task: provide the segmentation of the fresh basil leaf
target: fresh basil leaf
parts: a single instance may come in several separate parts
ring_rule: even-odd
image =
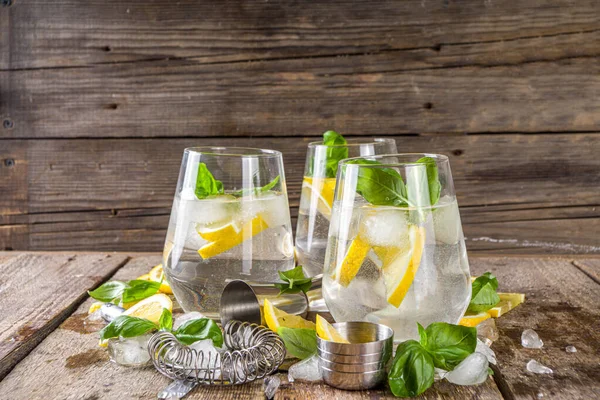
[[[120,315],[114,320],[100,331],[100,339],[103,340],[111,338],[120,337],[126,338],[131,337],[140,336],[157,328],[155,324],[149,320],[125,315]]]
[[[199,163],[195,190],[195,194],[198,199],[203,199],[209,196],[220,194],[224,194],[224,190],[222,182],[215,179],[214,177],[207,167],[205,163]]]
[[[242,189],[232,193],[233,196],[237,197],[241,197],[252,194],[259,194],[267,192],[271,190],[276,186],[280,179],[279,175],[266,185],[262,187],[259,187]]]
[[[166,308],[163,308],[159,321],[159,329],[162,330],[171,331],[173,325],[173,321],[172,314],[170,310]]]
[[[345,146],[347,143],[346,139],[341,135],[334,131],[326,131],[323,135],[323,144],[327,146],[333,146],[335,147],[328,148],[326,152],[326,178],[335,178],[337,173],[339,161],[348,157],[348,148]]]
[[[207,339],[211,339],[216,347],[222,347],[223,343],[223,336],[221,330],[213,320],[206,318],[201,318],[188,321],[182,325],[173,333],[180,342],[184,344],[189,345],[199,340]]]
[[[477,313],[488,310],[495,306],[500,300],[500,299],[496,291],[498,286],[498,282],[495,276],[488,272],[487,272],[476,279],[472,284],[472,297],[468,309],[469,312],[473,313]]]
[[[274,286],[280,289],[280,294],[290,293],[289,294],[302,292],[306,293],[312,285],[312,278],[307,278],[304,274],[302,267],[300,265],[290,270],[284,271],[278,271],[279,276],[281,280],[286,283],[275,283]]]
[[[279,327],[277,331],[278,335],[282,338],[289,353],[300,359],[304,359],[309,357],[316,353],[317,349],[317,342],[316,331],[311,329],[310,329]]]
[[[125,303],[142,300],[155,294],[159,291],[161,284],[160,282],[141,280],[132,280],[128,282],[128,287],[123,291],[122,296],[122,302]]]
[[[395,169],[385,168],[359,168],[357,182],[356,191],[370,203],[374,205],[403,206],[408,206],[409,202],[407,196],[407,191],[401,176]],[[363,159],[356,159],[348,162],[348,164],[369,165],[380,165],[380,162]]]
[[[427,178],[429,189],[429,195],[430,203],[433,207],[439,200],[441,192],[441,183],[440,183],[437,165],[435,161],[432,157],[423,157],[416,161],[418,163],[422,163],[426,165],[426,170]],[[410,186],[409,189],[410,192]]]
[[[475,351],[477,340],[477,333],[476,328],[468,327],[440,322],[430,324],[424,331],[421,331],[422,327],[420,326],[419,331],[421,338],[420,344],[429,352],[433,360],[435,367],[450,371],[454,369],[462,360]]]
[[[426,348],[427,346],[427,334],[425,328],[419,323],[417,323],[420,340],[420,344],[424,347]]]
[[[118,281],[109,281],[92,291],[88,291],[88,294],[93,298],[99,301],[104,302],[110,302],[117,298],[120,298],[123,292],[127,287],[126,283]]]
[[[388,383],[393,394],[398,397],[415,397],[427,390],[434,383],[434,364],[432,358],[425,348],[422,347],[420,343],[414,340],[409,340],[402,343],[398,346],[388,378]]]

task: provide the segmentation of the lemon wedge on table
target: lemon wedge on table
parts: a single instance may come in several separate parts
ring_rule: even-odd
[[[198,252],[203,259],[207,259],[227,251],[235,247],[244,241],[258,234],[269,227],[262,217],[258,215],[251,220],[247,222],[240,228],[233,222],[227,224],[219,228],[213,229],[199,229],[198,234],[209,243],[200,248]]]
[[[161,282],[161,285],[158,292],[169,294],[173,294],[172,290],[169,284],[164,277],[164,272],[162,264],[158,264],[151,269],[149,273],[140,276],[135,279],[138,280],[144,280],[148,281]],[[132,304],[128,303],[125,305],[129,304],[129,307],[123,307],[128,308],[135,303]]]
[[[491,318],[490,314],[489,313],[484,311],[480,313],[471,315],[466,315],[460,320],[459,325],[470,327],[474,327],[485,320]]]
[[[329,220],[330,219],[333,205],[335,190],[336,178],[324,178],[304,177],[302,187],[302,196],[308,198],[312,199],[315,195],[317,199],[317,211],[319,212]]]
[[[170,298],[165,294],[160,293],[149,297],[128,308],[122,315],[126,315],[146,319],[158,325],[163,309],[165,308],[172,312],[173,304]]]
[[[315,323],[306,320],[299,316],[289,314],[273,306],[271,302],[267,299],[265,299],[263,307],[264,319],[269,329],[277,333],[278,327],[311,329],[315,331]]]
[[[388,303],[397,308],[399,307],[411,286],[415,278],[417,272],[420,265],[425,242],[425,229],[412,224],[409,229],[410,248],[405,252],[400,254],[392,261],[382,267],[383,276],[386,289]]]
[[[316,327],[317,335],[321,338],[330,341],[338,343],[351,343],[347,339],[340,334],[329,322],[319,315],[317,315],[316,320]]]
[[[520,293],[497,293],[501,301],[495,306],[487,311],[493,318],[497,318],[513,309],[525,301],[525,295]]]

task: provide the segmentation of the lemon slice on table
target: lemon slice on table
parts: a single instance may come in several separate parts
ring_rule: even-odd
[[[490,314],[489,313],[484,311],[480,313],[471,315],[467,314],[460,320],[459,325],[470,327],[474,327],[485,320],[491,318]]]
[[[164,272],[162,264],[158,264],[151,269],[149,273],[140,276],[135,279],[140,280],[144,280],[148,281],[161,282],[161,285],[158,292],[169,294],[173,294],[172,290],[169,284],[164,277]]]
[[[317,335],[321,338],[330,341],[338,343],[351,343],[347,339],[342,336],[329,322],[319,315],[317,313],[316,322],[316,327]]]
[[[342,286],[347,287],[357,274],[371,248],[369,243],[359,235],[354,239],[353,239],[348,249],[344,258],[338,267],[335,276],[339,277],[338,281]]]
[[[165,294],[160,293],[149,297],[128,308],[122,315],[126,315],[134,317],[143,318],[149,320],[157,325],[163,310],[165,308],[172,312],[173,304],[170,298]]]
[[[329,220],[331,216],[332,209],[334,198],[336,179],[334,178],[322,178],[304,177],[302,187],[302,195],[303,197],[312,199],[313,196],[317,196],[317,211],[319,212]]]
[[[233,222],[216,229],[199,229],[198,232],[201,237],[210,242],[199,249],[198,252],[203,259],[207,259],[227,251],[235,247],[244,241],[258,234],[268,228],[267,224],[264,220],[262,216],[258,215],[251,220],[247,222],[239,229]]]
[[[410,248],[399,255],[382,269],[384,281],[386,288],[387,298],[387,302],[398,309],[411,286],[414,280],[420,264],[425,242],[425,229],[412,224],[409,229]]]
[[[289,314],[273,306],[271,302],[265,298],[263,307],[264,319],[269,329],[277,333],[278,327],[311,329],[315,331],[315,323],[306,320],[299,316]]]
[[[88,314],[91,314],[95,312],[101,308],[104,304],[105,303],[97,301],[93,303],[92,303],[88,311]]]
[[[494,307],[487,311],[493,318],[497,318],[513,309],[525,301],[525,295],[520,293],[497,293],[500,298],[500,302]]]

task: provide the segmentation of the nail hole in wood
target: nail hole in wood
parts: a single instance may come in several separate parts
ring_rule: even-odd
[[[102,49],[103,51],[108,52],[112,51],[112,48],[109,46],[104,46]]]
[[[457,149],[452,152],[455,156],[461,156],[463,154],[463,150]]]
[[[442,46],[441,44],[437,44],[437,45],[432,46],[432,50],[437,52],[441,51]]]
[[[10,7],[12,4],[12,0],[1,0],[1,5],[4,7]]]
[[[118,210],[115,209],[111,209],[111,215],[113,216],[117,216],[118,214]]]
[[[3,127],[6,129],[10,129],[14,127],[14,123],[13,121],[9,119],[5,119],[3,122]]]
[[[118,104],[114,103],[107,105],[106,109],[114,110],[118,109]]]
[[[9,168],[14,166],[15,164],[15,163],[14,159],[5,159],[4,161],[4,165]]]
[[[429,110],[433,108],[433,104],[430,102],[428,102],[423,104],[423,108],[427,109]]]
[[[7,251],[13,251],[13,247],[7,246],[9,247],[4,247],[4,250]]]

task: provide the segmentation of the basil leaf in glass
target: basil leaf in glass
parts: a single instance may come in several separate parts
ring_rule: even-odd
[[[401,206],[409,206],[406,187],[399,172],[391,168],[384,167],[382,168],[359,168],[358,173],[356,190],[365,200],[374,205]],[[371,165],[382,165],[378,162],[364,159],[355,159],[346,164]]]
[[[279,183],[280,177],[279,175],[276,177],[270,182],[266,185],[262,187],[257,187],[250,189],[242,189],[232,193],[233,196],[237,197],[241,197],[252,194],[258,194],[267,192],[271,190]]]
[[[472,313],[477,313],[488,310],[495,306],[500,300],[500,299],[496,291],[498,286],[498,282],[495,276],[488,272],[486,272],[472,283],[472,296],[471,301],[468,307],[468,311]]]
[[[327,146],[334,146],[327,149],[326,154],[326,163],[325,165],[327,178],[335,178],[337,173],[339,161],[348,157],[348,148],[345,146],[347,143],[346,139],[341,135],[334,131],[329,130],[323,134],[323,144]]]
[[[299,359],[304,359],[309,357],[316,353],[317,349],[317,342],[316,331],[311,329],[310,329],[279,327],[277,331],[278,335],[281,337],[285,344],[287,351]]]
[[[416,161],[418,163],[422,163],[426,165],[426,171],[429,190],[429,195],[430,203],[433,207],[439,200],[441,191],[441,183],[440,183],[437,165],[433,157],[423,157]]]
[[[195,194],[198,199],[203,199],[209,196],[220,194],[224,193],[223,185],[221,181],[215,179],[214,177],[207,167],[205,163],[199,163],[195,190]]]
[[[280,289],[280,294],[289,293],[289,294],[302,292],[306,293],[312,285],[312,278],[307,278],[304,274],[302,267],[300,265],[290,270],[284,271],[278,271],[279,276],[281,280],[286,283],[275,283],[274,286]]]
[[[388,383],[393,394],[398,397],[414,397],[419,395],[429,388],[434,383],[434,364],[432,358],[425,348],[422,347],[420,343],[414,340],[409,340],[402,343],[398,346],[391,370],[388,375]]]

